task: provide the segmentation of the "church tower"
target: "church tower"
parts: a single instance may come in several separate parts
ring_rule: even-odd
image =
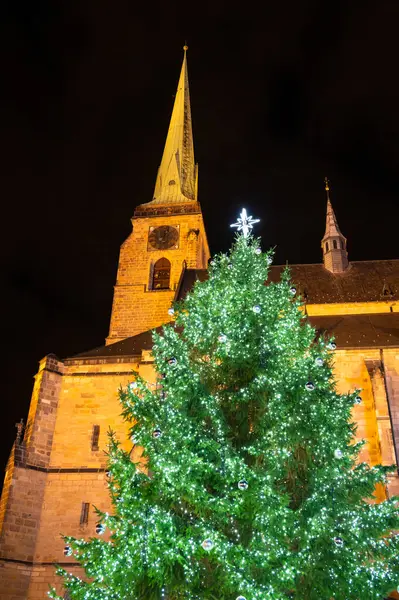
[[[327,196],[327,205],[326,228],[324,236],[322,240],[321,245],[323,252],[323,261],[326,269],[333,273],[340,273],[344,271],[348,268],[348,257],[346,247],[347,240],[340,231],[334,211],[331,204],[329,192],[329,182],[327,178],[325,178],[325,188]]]
[[[165,322],[165,318],[184,268],[206,269],[210,254],[201,209],[198,199],[198,167],[195,163],[187,64],[187,46],[184,46],[184,56],[173,109],[162,158],[157,176],[152,200],[137,207],[132,218],[133,231],[121,247],[117,277],[114,294],[110,328],[107,345],[158,326]]]

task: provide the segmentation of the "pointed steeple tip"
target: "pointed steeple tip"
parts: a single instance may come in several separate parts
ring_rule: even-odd
[[[165,145],[160,166],[158,170],[153,198],[146,206],[157,204],[162,205],[186,204],[197,202],[197,180],[198,174],[194,156],[194,150],[189,88],[187,61],[186,53],[188,48],[187,43],[183,47],[184,55],[173,108]]]

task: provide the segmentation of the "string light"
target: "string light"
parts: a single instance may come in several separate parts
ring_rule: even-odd
[[[105,536],[88,540],[65,537],[59,550],[85,567],[85,578],[58,569],[71,596],[84,600],[140,600],[149,589],[154,598],[180,597],[189,600],[218,597],[234,600],[274,600],[288,596],[306,598],[310,581],[314,597],[375,599],[398,587],[399,514],[393,498],[376,505],[370,502],[377,484],[385,484],[389,469],[357,462],[362,445],[355,442],[351,411],[360,398],[359,390],[340,396],[334,386],[331,355],[336,343],[318,336],[304,317],[300,298],[294,293],[288,272],[283,272],[281,281],[264,285],[272,254],[259,252],[259,241],[251,238],[249,221],[247,235],[238,235],[231,253],[214,257],[207,281],[197,283],[184,302],[175,306],[176,327],[166,326],[161,334],[154,334],[153,356],[159,377],[155,386],[138,376],[120,394],[123,417],[130,423],[130,435],[143,450],[142,458],[133,458],[114,435],[110,433],[106,481],[113,506],[111,514],[99,512],[96,533]],[[62,600],[54,589],[49,597]]]

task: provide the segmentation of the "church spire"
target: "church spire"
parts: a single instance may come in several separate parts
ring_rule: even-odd
[[[326,176],[325,181],[325,187],[327,199],[326,229],[321,244],[323,252],[323,260],[325,268],[334,273],[344,272],[348,266],[348,262],[346,246],[347,240],[340,231],[330,198],[330,188],[328,180]]]
[[[186,53],[188,48],[185,44],[183,61],[172,113],[161,163],[158,171],[153,198],[147,205],[165,205],[197,202],[197,166],[194,160],[194,150],[192,128],[190,101]]]

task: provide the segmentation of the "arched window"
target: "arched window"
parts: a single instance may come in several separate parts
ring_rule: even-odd
[[[161,258],[154,264],[152,287],[153,290],[160,289],[169,289],[170,281],[170,269],[171,265],[169,260],[165,258]]]
[[[330,243],[326,242],[325,247],[326,252],[330,251],[329,250],[329,244]]]
[[[333,242],[333,248],[336,249],[337,249],[337,240],[334,239]]]

